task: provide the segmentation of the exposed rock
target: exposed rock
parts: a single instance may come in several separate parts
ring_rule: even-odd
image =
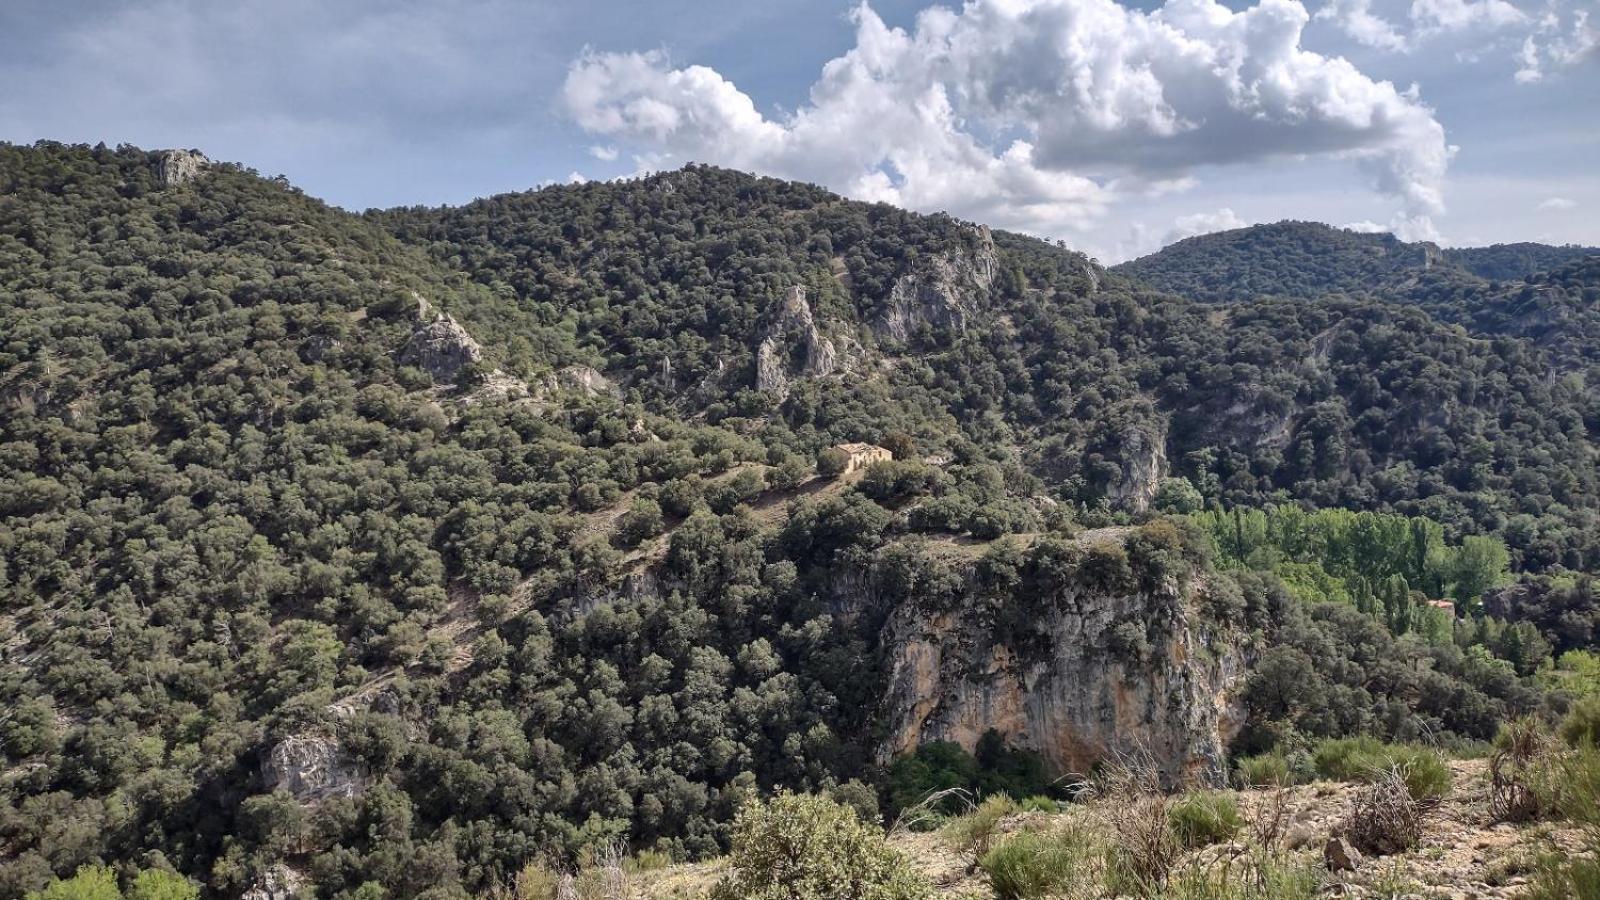
[[[164,187],[171,187],[184,184],[193,180],[213,163],[205,156],[194,150],[173,149],[160,152],[156,160],[156,174],[158,182]]]
[[[909,273],[900,277],[893,286],[885,309],[873,324],[874,330],[891,341],[905,344],[920,324],[937,329],[959,331],[965,330],[979,308],[980,301],[992,285],[999,260],[987,226],[970,227],[974,248],[969,251],[943,254],[933,258],[926,272]]]
[[[539,385],[541,398],[564,392],[577,393],[587,397],[602,395],[616,396],[620,394],[619,389],[601,373],[592,367],[584,365],[570,365],[562,368],[544,377]]]
[[[1147,753],[1168,782],[1224,783],[1227,745],[1242,721],[1231,692],[1244,675],[1246,661],[1232,637],[1216,635],[1191,618],[1174,585],[1157,591],[1114,594],[1067,584],[1053,597],[1018,596],[1010,602],[1028,605],[1026,633],[1009,633],[995,624],[995,611],[981,603],[951,611],[903,608],[892,611],[884,636],[891,668],[887,713],[890,737],[880,752],[885,761],[930,741],[949,740],[971,750],[986,731],[993,728],[1012,745],[1037,751],[1055,774],[1087,774],[1098,761],[1119,753]],[[1145,659],[1112,648],[1117,627],[1137,622],[1155,648]]]
[[[272,748],[262,771],[268,789],[284,789],[300,802],[311,803],[332,797],[358,797],[365,789],[364,777],[355,763],[346,756],[336,739],[316,735],[293,735],[285,738]]]
[[[817,326],[803,287],[797,285],[792,287],[782,303],[778,314],[756,354],[756,389],[786,395],[793,380],[798,378],[823,377],[834,373],[838,367],[839,361],[834,342],[822,334]]]
[[[403,364],[416,366],[427,372],[438,385],[453,385],[464,368],[477,362],[482,358],[482,348],[471,335],[450,316],[441,312],[426,318],[431,309],[422,299],[419,317],[427,322],[416,329],[400,352],[399,361]]]
[[[1324,847],[1324,859],[1326,867],[1330,872],[1353,871],[1358,868],[1362,860],[1362,854],[1340,836],[1335,835],[1329,838]]]
[[[241,896],[241,900],[296,900],[301,897],[306,886],[306,879],[303,874],[281,863],[272,866],[258,876],[255,882]]]
[[[1139,425],[1131,427],[1124,431],[1120,445],[1121,471],[1117,481],[1107,486],[1107,499],[1116,507],[1137,512],[1146,511],[1154,499],[1161,480],[1167,472],[1166,437],[1164,427]]]

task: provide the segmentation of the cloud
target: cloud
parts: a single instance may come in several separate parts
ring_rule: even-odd
[[[1517,83],[1530,84],[1542,81],[1546,74],[1546,67],[1566,68],[1595,58],[1600,47],[1600,32],[1589,21],[1589,11],[1585,9],[1567,10],[1552,3],[1538,23],[1536,29],[1525,37],[1518,55],[1520,66],[1514,76]]]
[[[1161,242],[1164,246],[1189,237],[1220,231],[1230,230],[1245,227],[1248,223],[1238,217],[1231,208],[1224,207],[1213,213],[1200,213],[1176,218]]]
[[[1368,46],[1391,51],[1404,51],[1408,49],[1408,40],[1393,23],[1374,14],[1371,9],[1371,0],[1331,0],[1318,10],[1314,18],[1332,22],[1353,39]]]
[[[617,147],[607,146],[597,146],[588,147],[589,154],[599,160],[608,162],[617,160],[619,153]]]
[[[696,160],[818,182],[856,197],[957,214],[1035,232],[1091,227],[1119,199],[1181,189],[1204,167],[1308,156],[1351,160],[1421,228],[1442,208],[1441,185],[1452,151],[1430,109],[1415,96],[1368,76],[1347,61],[1303,49],[1300,36],[1310,16],[1297,0],[1263,0],[1239,13],[1211,0],[1172,0],[1153,13],[1138,12],[1108,0],[971,0],[959,10],[926,8],[909,31],[888,26],[866,4],[855,9],[856,46],[825,64],[805,103],[791,115],[768,118],[738,86],[704,65],[675,66],[664,52],[585,52],[571,64],[563,90],[564,104],[580,128],[630,151],[643,170]]]
[[[1544,200],[1538,204],[1537,209],[1541,211],[1567,211],[1577,208],[1577,203],[1570,199],[1562,197],[1551,197]]]
[[[1413,0],[1410,12],[1411,19],[1421,30],[1446,32],[1476,29],[1491,30],[1524,23],[1528,19],[1518,8],[1504,0]]]

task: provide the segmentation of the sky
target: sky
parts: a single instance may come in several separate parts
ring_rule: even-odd
[[[1175,0],[1122,4],[1109,0],[979,0],[949,6],[900,0],[723,0],[559,3],[500,0],[6,0],[0,7],[0,141],[42,140],[191,148],[277,176],[346,209],[447,204],[560,182],[620,178],[699,161],[817,183],[855,198],[942,212],[1063,242],[1109,263],[1151,252],[1180,237],[1259,222],[1298,218],[1462,246],[1523,240],[1600,244],[1600,0]]]

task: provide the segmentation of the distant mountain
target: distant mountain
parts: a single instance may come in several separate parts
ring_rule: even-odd
[[[1237,302],[1269,297],[1316,299],[1338,294],[1418,306],[1440,321],[1461,325],[1475,334],[1527,337],[1565,368],[1590,367],[1600,363],[1600,248],[1519,243],[1476,248],[1442,249],[1431,243],[1406,243],[1389,234],[1360,233],[1315,223],[1287,221],[1192,237],[1112,270],[1152,287],[1208,302]]]
[[[1407,243],[1388,233],[1357,232],[1312,222],[1286,221],[1213,233],[1181,240],[1159,251],[1114,267],[1116,271],[1159,289],[1206,301],[1235,301],[1264,296],[1317,297],[1335,293],[1374,296],[1390,295],[1424,273],[1447,271],[1491,281],[1518,280],[1600,253],[1600,248],[1519,243],[1483,247],[1442,249],[1429,242]]]

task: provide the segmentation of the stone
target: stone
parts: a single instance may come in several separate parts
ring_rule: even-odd
[[[1166,437],[1164,425],[1158,424],[1153,427],[1145,426],[1132,426],[1123,431],[1120,442],[1121,470],[1118,480],[1107,486],[1107,500],[1115,507],[1134,512],[1143,512],[1148,510],[1155,497],[1161,480],[1167,472]]]
[[[283,739],[270,750],[262,771],[268,790],[283,789],[301,803],[312,803],[333,797],[358,797],[365,789],[365,778],[354,762],[348,758],[336,740],[318,735],[293,735]]]
[[[807,300],[804,287],[796,285],[789,290],[771,327],[756,352],[755,389],[786,396],[794,379],[823,377],[833,374],[839,367],[839,356],[834,343],[819,330]]]
[[[1029,600],[1032,611],[1022,634],[997,627],[992,610],[983,604],[925,609],[912,602],[889,611],[880,643],[888,650],[887,737],[878,754],[885,763],[930,741],[952,741],[971,751],[985,732],[994,728],[1010,746],[1035,751],[1053,775],[1088,774],[1097,763],[1120,754],[1146,754],[1169,786],[1189,782],[1220,787],[1227,780],[1226,748],[1245,720],[1236,697],[1246,670],[1245,652],[1236,636],[1212,632],[1207,622],[1191,621],[1177,585],[1107,589],[1070,579]],[[1143,622],[1155,652],[1131,658],[1111,645],[1119,623]],[[1127,532],[1108,529],[1079,536],[1080,547],[1122,542]],[[858,593],[870,600],[870,589],[853,588]]]
[[[280,862],[263,871],[251,886],[241,896],[241,900],[296,900],[303,895],[306,880],[304,875]]]
[[[1340,836],[1335,835],[1330,837],[1324,846],[1324,859],[1326,868],[1331,872],[1350,871],[1356,870],[1362,862],[1362,854]]]
[[[562,368],[544,377],[540,384],[540,397],[544,398],[557,393],[576,393],[588,397],[604,395],[616,396],[620,394],[619,389],[600,372],[592,367],[584,365],[571,365]]]
[[[964,331],[978,310],[980,300],[991,288],[998,264],[998,258],[991,234],[986,226],[965,226],[973,246],[970,250],[951,252],[934,257],[925,271],[909,273],[900,277],[891,289],[884,311],[873,324],[874,330],[893,342],[905,345],[921,324],[943,330]]]
[[[414,331],[398,355],[402,364],[415,366],[427,372],[438,385],[454,385],[463,369],[482,359],[482,348],[471,335],[450,316],[442,312],[434,314],[432,318]]]
[[[191,182],[202,172],[211,166],[211,161],[202,154],[193,150],[173,149],[159,152],[156,161],[156,174],[158,182],[164,187],[173,187]]]

